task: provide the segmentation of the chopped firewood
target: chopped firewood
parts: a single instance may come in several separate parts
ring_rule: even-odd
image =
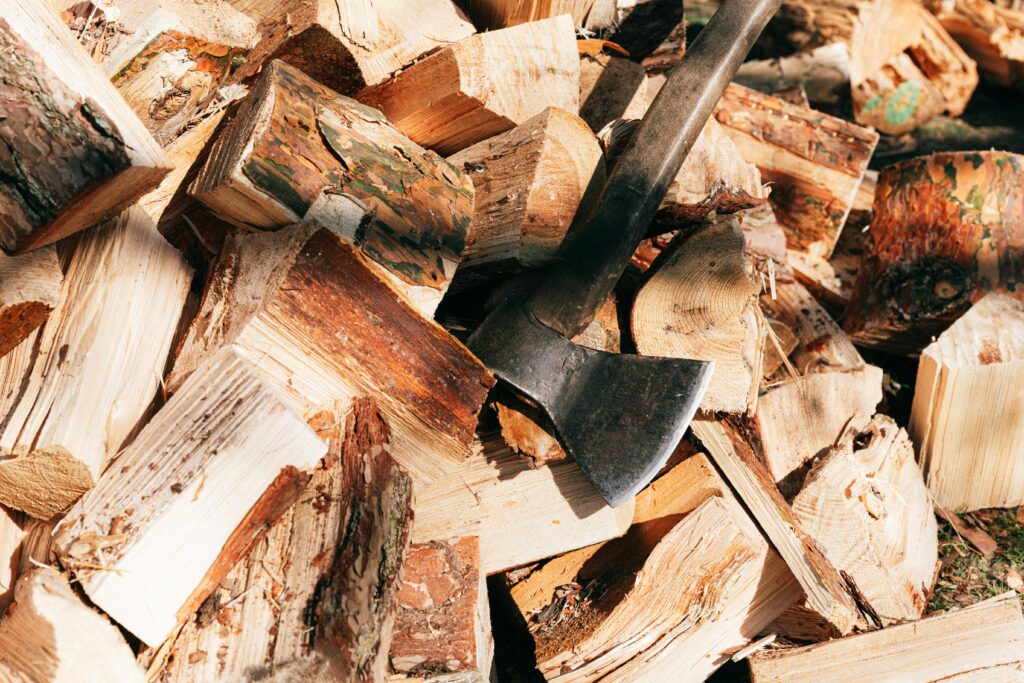
[[[464,537],[450,542],[436,541],[411,545],[403,569],[403,576],[395,596],[398,607],[389,657],[392,671],[410,675],[438,675],[465,672],[478,674],[481,683],[489,678],[493,646],[485,577],[480,564],[478,538]]]
[[[274,229],[295,223],[313,212],[322,223],[345,232],[378,267],[426,316],[431,316],[450,283],[468,237],[473,211],[473,183],[447,161],[415,144],[392,127],[378,112],[333,92],[283,62],[274,62],[265,70],[235,120],[219,139],[189,191],[224,219],[246,228]],[[345,221],[316,201],[327,201],[340,194],[361,202],[366,213]]]
[[[762,379],[768,379],[787,363],[789,357],[797,347],[799,343],[797,336],[790,328],[780,321],[766,317],[765,319],[767,338],[765,342],[762,363]]]
[[[983,298],[921,353],[909,430],[914,438],[930,490],[939,504],[950,510],[972,510],[995,507],[1009,507],[1024,504],[1024,469],[1020,465],[1024,447],[1024,426],[1018,412],[1024,399],[1022,361],[1024,357],[1024,304],[1007,294],[993,292]]]
[[[983,0],[956,0],[951,3],[942,3],[939,7],[938,19],[943,26],[977,64],[979,70],[986,80],[1000,86],[1024,89],[1024,12],[1002,7]]]
[[[532,0],[468,0],[464,3],[467,11],[481,30],[489,30],[498,29],[566,14],[570,15],[574,26],[581,26],[596,0],[543,0],[539,2]]]
[[[686,236],[678,236],[668,251],[664,252],[637,296],[631,313],[632,333],[638,352],[644,355],[714,361],[714,369],[710,384],[700,404],[702,410],[749,413],[755,409],[761,377],[761,361],[765,334],[758,304],[761,283],[754,277],[752,266],[744,251],[744,239],[735,219],[721,219]]]
[[[471,353],[437,324],[423,318],[402,296],[376,275],[368,257],[333,231],[311,222],[271,233],[229,235],[209,279],[202,307],[181,346],[166,385],[173,392],[201,361],[226,344],[238,345],[274,379],[279,388],[299,402],[303,411],[318,411],[322,406],[369,394],[375,397],[392,430],[391,454],[419,482],[428,482],[454,470],[469,456],[478,414],[494,379]]]
[[[267,58],[282,59],[343,95],[352,95],[365,86],[378,84],[423,56],[472,35],[475,27],[452,0],[421,0],[411,3],[401,0],[375,0],[371,3],[352,0],[230,0],[232,5],[257,20],[263,40],[241,69],[244,76],[256,72]]]
[[[550,430],[541,426],[542,418],[527,406],[513,406],[497,401],[495,407],[502,437],[512,450],[530,458],[530,463],[536,465],[554,462],[566,459],[568,455]]]
[[[889,417],[877,415],[859,430],[851,430],[811,469],[800,492],[793,501],[793,511],[803,530],[811,536],[828,559],[852,580],[882,626],[921,618],[929,599],[938,555],[937,526],[929,495],[914,456],[913,445],[906,433]]]
[[[398,129],[423,146],[448,155],[524,122],[548,107],[556,107],[577,115],[579,108],[579,65],[572,19],[562,16],[475,35],[455,43],[411,66],[384,83],[364,89],[356,96],[358,100],[381,111]]]
[[[867,128],[734,84],[729,86],[715,110],[714,116],[732,140],[742,158],[758,167],[764,180],[771,184],[772,191],[768,199],[785,230],[789,248],[807,251],[818,242],[826,257],[832,252],[878,140],[878,134]]]
[[[902,680],[927,681],[975,680],[980,681],[1018,681],[1024,671],[1024,624],[1019,596],[1010,592],[959,610],[938,614],[925,619],[855,636],[804,647],[755,653],[748,659],[753,683],[803,681],[810,683],[871,683],[896,677]]]
[[[0,617],[4,614],[13,597],[15,580],[18,575],[17,569],[20,563],[21,545],[26,533],[24,529],[24,520],[21,514],[0,506]]]
[[[42,324],[59,302],[63,277],[55,248],[47,246],[19,256],[7,256],[0,250],[0,356],[5,355]]]
[[[879,177],[867,249],[843,327],[860,344],[901,352],[916,353],[989,290],[999,288],[1020,293],[1024,279],[1024,263],[1020,255],[1024,242],[1024,193],[1019,192],[1024,179],[1024,155],[990,151],[986,152],[941,153],[902,162],[886,168]]]
[[[0,624],[0,679],[14,683],[46,682],[55,683],[74,683],[93,680],[144,683],[145,673],[136,663],[131,649],[117,628],[106,618],[88,606],[74,593],[65,577],[52,568],[35,568],[20,579],[15,590],[15,606]]]
[[[633,513],[633,500],[613,509],[607,505],[573,460],[565,460],[540,468],[532,468],[506,445],[498,433],[481,436],[480,451],[462,464],[459,470],[431,484],[416,488],[417,505],[412,535],[413,542],[420,543],[472,535],[480,538],[480,560],[485,572],[491,574],[619,536],[629,527]]]
[[[239,352],[229,346],[202,365],[146,426],[93,488],[73,507],[55,531],[55,541],[62,563],[71,569],[90,599],[146,644],[156,647],[168,636],[180,618],[192,613],[207,596],[195,590],[217,582],[248,549],[244,544],[230,542],[237,531],[258,519],[269,523],[264,511],[279,504],[267,491],[281,494],[324,455],[327,447]]]
[[[158,184],[170,167],[153,138],[69,32],[46,7],[35,0],[9,0],[0,7],[0,48],[6,56],[0,68],[0,104],[4,114],[0,124],[0,141],[5,151],[0,167],[0,248],[7,251],[25,251],[49,244],[115,215]]]
[[[0,502],[44,520],[65,510],[94,484],[104,467],[140,425],[157,391],[193,273],[178,254],[160,235],[144,211],[136,206],[84,234],[75,247],[65,277],[61,298],[45,324],[0,361],[0,386],[10,386],[11,392],[0,392],[0,454],[11,457],[0,461]]]
[[[845,310],[852,296],[864,253],[867,234],[856,225],[852,225],[853,212],[841,234],[832,255],[826,259],[822,254],[797,251],[788,251],[787,261],[797,279],[818,299],[830,309],[840,313]]]
[[[580,56],[580,117],[596,132],[617,119],[641,119],[650,102],[647,92],[647,77],[644,68],[635,62],[619,56],[600,54],[595,56],[584,54]]]
[[[631,59],[640,63],[650,75],[660,77],[679,63],[685,54],[686,44],[686,24],[681,3],[671,0],[645,0],[641,2],[630,0],[595,0],[583,28],[596,32],[609,39],[627,53]]]
[[[692,431],[708,450],[709,454],[769,540],[782,557],[805,592],[803,604],[809,618],[826,633],[845,635],[862,622],[862,616],[848,585],[837,569],[825,556],[806,532],[777,488],[769,472],[737,431],[730,425],[699,415],[691,424]]]
[[[850,80],[850,60],[848,47],[843,43],[833,43],[815,48],[811,51],[778,58],[748,61],[741,66],[734,79],[736,83],[759,91],[778,96],[779,92],[798,86],[803,88],[810,103],[836,105],[849,86]]]
[[[277,521],[264,538],[243,558],[160,651],[149,668],[150,680],[179,683],[250,680],[273,673],[285,680],[383,680],[402,562],[410,531],[412,484],[388,454],[389,428],[372,399],[359,398],[346,417],[328,409],[319,413],[309,422],[328,444],[328,455],[313,476],[298,502]]]
[[[764,463],[782,492],[788,498],[802,487],[807,464],[824,455],[848,432],[862,428],[870,419],[882,398],[882,369],[870,365],[857,369],[812,373],[788,380],[771,388],[760,397],[754,419],[761,445]]]
[[[476,281],[512,275],[521,270],[537,268],[551,263],[581,204],[585,207],[605,184],[605,170],[602,152],[594,135],[580,118],[556,108],[549,108],[509,131],[478,143],[450,157],[448,161],[470,176],[475,194],[473,216],[461,262],[459,279],[467,276]]]
[[[745,247],[748,254],[763,262],[768,259],[772,260],[775,264],[785,263],[787,259],[786,240],[785,232],[775,215],[774,211],[769,203],[763,203],[755,207],[741,211],[736,214],[740,223],[740,229],[744,236]],[[771,295],[771,282],[764,289]]]

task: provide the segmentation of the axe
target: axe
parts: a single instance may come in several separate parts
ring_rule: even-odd
[[[542,408],[553,424],[558,439],[607,502],[615,507],[632,497],[652,480],[680,441],[706,391],[712,372],[712,362],[604,353],[568,341],[589,324],[614,287],[646,231],[669,186],[726,87],[782,0],[725,0],[666,81],[610,175],[592,211],[571,229],[567,247],[536,290],[523,303],[507,300],[494,310],[468,339],[468,346],[493,373],[522,397]]]

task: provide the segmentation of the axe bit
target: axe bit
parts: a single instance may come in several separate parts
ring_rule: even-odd
[[[711,362],[605,353],[582,347],[569,341],[589,324],[618,281],[688,153],[726,87],[782,0],[725,0],[666,81],[610,175],[592,211],[571,229],[560,258],[524,304],[508,300],[494,310],[468,340],[468,346],[502,381],[548,413],[559,440],[608,503],[614,507],[630,499],[653,479],[683,436],[707,388],[713,368]]]

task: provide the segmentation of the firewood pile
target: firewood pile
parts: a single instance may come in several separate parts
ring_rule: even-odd
[[[937,521],[971,510],[1024,505],[1024,154],[1024,11],[989,0],[785,0],[707,119],[613,291],[572,343],[601,353],[713,362],[685,436],[624,503],[609,505],[544,406],[492,374],[468,340],[491,313],[526,299],[560,265],[643,131],[642,119],[719,3],[670,0],[4,0],[0,5],[0,649],[0,682],[481,681],[1024,681],[1024,616],[1013,592],[943,613],[927,609],[939,570]],[[1014,115],[1016,125],[964,123],[982,97]],[[611,387],[605,392],[643,416],[654,408]]]

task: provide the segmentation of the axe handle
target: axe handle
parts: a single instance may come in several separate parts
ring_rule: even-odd
[[[644,235],[682,163],[734,75],[770,18],[781,4],[781,0],[724,0],[663,86],[616,165],[586,222],[572,227],[567,250],[525,305],[541,323],[571,339],[589,324],[614,287]]]

